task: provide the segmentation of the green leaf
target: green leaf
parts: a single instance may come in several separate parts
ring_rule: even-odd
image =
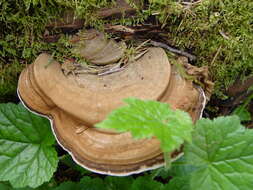
[[[15,188],[11,186],[8,182],[0,182],[0,190],[53,190],[52,188],[52,184],[50,183],[45,183],[42,185],[36,188],[27,187],[21,188]]]
[[[106,190],[105,185],[102,179],[98,178],[93,178],[89,177],[85,176],[87,177],[83,177],[80,182],[75,182],[69,181],[61,183],[59,186],[54,188],[53,190]]]
[[[81,186],[82,186],[82,190],[106,190],[106,187],[102,179],[100,178],[93,178],[86,176],[87,177],[83,177],[80,182]]]
[[[57,187],[52,190],[80,190],[85,188],[82,188],[82,184],[69,181],[68,182],[64,182],[62,183]]]
[[[177,160],[172,163],[172,167],[167,172],[167,176],[178,177],[180,177],[184,176],[189,175],[194,171],[196,170],[196,167],[186,162],[185,156],[180,157],[178,160]],[[166,176],[165,174],[164,177]]]
[[[98,124],[96,124],[96,127],[111,129],[114,129],[120,132],[131,132],[132,136],[137,139],[142,138],[149,138],[153,136],[157,137],[161,143],[161,149],[165,152],[171,152],[176,149],[178,149],[185,140],[191,142],[191,131],[193,130],[193,126],[191,118],[187,113],[179,110],[174,111],[170,109],[168,104],[152,101],[146,100],[146,101],[133,98],[128,98],[124,100],[128,105],[124,106],[113,111],[109,115],[105,120]]]
[[[149,190],[163,190],[165,186],[161,183],[152,179],[151,176],[145,175],[147,176],[142,176],[135,179],[134,178],[130,176],[126,177],[116,177],[108,176],[103,180],[100,178],[94,178],[86,176],[81,179],[80,182],[70,182],[72,181],[62,183],[57,187],[52,190],[138,190],[142,189]]]
[[[107,176],[104,181],[106,184],[108,190],[129,190],[129,186],[133,183],[134,179],[130,176],[124,177],[117,177]]]
[[[132,190],[142,190],[140,189],[147,190],[163,190],[164,187],[162,183],[158,182],[159,181],[152,180],[150,176],[143,176],[139,177],[135,180],[134,181],[129,189]]]
[[[190,190],[189,177],[190,176],[182,176],[180,177],[173,177],[173,179],[169,181],[169,183],[165,185],[164,189],[167,190]]]
[[[49,181],[57,167],[58,159],[56,151],[52,146],[55,141],[51,131],[49,121],[46,119],[33,114],[25,109],[21,104],[17,105],[13,104],[0,104],[0,180],[5,181],[9,180],[14,187],[24,187],[28,186],[33,187],[37,187],[46,181]]]
[[[156,172],[154,173],[156,174],[152,177],[154,178],[161,177],[163,180],[167,180],[171,178],[172,176],[172,179],[165,185],[164,189],[167,190],[189,190],[190,188],[190,182],[189,184],[190,179],[190,175],[195,169],[196,168],[191,165],[186,163],[185,157],[183,155],[182,157],[172,163],[172,167],[168,170],[163,169],[165,168],[160,168],[153,172],[152,173]]]
[[[240,119],[242,121],[250,121],[251,119],[251,115],[247,109],[242,105],[240,106],[238,106],[232,113],[232,115],[237,115]]]
[[[61,156],[60,159],[61,162],[74,170],[78,171],[82,175],[88,174],[92,173],[92,172],[85,169],[75,163],[72,158],[69,154],[68,154]]]
[[[0,189],[3,190],[13,190],[13,188],[5,184],[1,183],[0,184]]]
[[[187,144],[185,148],[186,160],[198,168],[191,174],[191,190],[252,190],[253,184],[253,130],[245,129],[240,123],[238,116],[229,116],[227,117],[220,117],[214,120],[204,119],[199,120],[196,124],[196,128],[193,134],[193,144]]]

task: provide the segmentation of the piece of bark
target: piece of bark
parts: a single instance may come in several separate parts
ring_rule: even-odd
[[[208,70],[208,68],[207,66],[197,67],[192,65],[188,63],[188,61],[187,57],[181,56],[177,59],[177,63],[181,64],[184,67],[187,74],[187,75],[192,76],[194,76],[196,82],[200,83],[205,93],[207,100],[209,101],[212,94],[214,88],[214,84],[211,80]]]
[[[136,14],[136,9],[131,7],[125,0],[117,0],[116,5],[115,7],[111,8],[103,8],[98,11],[97,14],[100,18],[107,19],[112,19],[124,17],[128,17],[132,16]]]
[[[43,36],[43,40],[48,43],[53,43],[58,41],[60,37],[60,34],[56,34],[54,35],[45,35]]]
[[[54,28],[66,30],[74,30],[81,29],[84,25],[84,21],[83,19],[75,18],[75,15],[73,10],[69,10],[64,12],[62,18],[60,19],[52,19],[50,23],[45,26],[49,29]]]
[[[250,77],[243,81],[239,79],[233,84],[230,86],[226,92],[227,95],[230,96],[229,99],[221,101],[221,100],[214,104],[217,105],[220,109],[221,116],[222,115],[229,115],[234,109],[245,101],[252,93],[252,91],[248,91],[248,90],[253,84],[253,77]]]
[[[251,77],[250,77],[243,81],[238,79],[237,81],[236,79],[236,82],[228,88],[227,93],[230,96],[235,96],[244,92],[248,90],[249,87],[253,85],[253,76]]]
[[[161,35],[165,33],[160,29],[160,26],[156,25],[146,25],[130,26],[116,25],[106,24],[104,28],[105,32],[113,34],[118,36],[123,39],[152,39],[158,36],[163,36]]]
[[[108,8],[102,9],[98,11],[98,15],[105,19],[111,17],[118,17],[118,18],[123,16],[126,17],[131,16],[136,13],[136,9],[132,8],[125,0],[117,0],[116,5],[116,7],[112,8]]]
[[[135,15],[136,11],[137,10],[133,8],[123,0],[118,0],[115,7],[109,8],[103,8],[99,9],[95,15],[96,16],[103,19],[111,19],[120,18],[125,17],[123,18],[129,17]],[[79,18],[76,18],[75,15],[74,10],[71,10],[71,9],[64,12],[62,18],[60,19],[54,19],[48,24],[45,26],[50,29],[55,28],[65,30],[67,31],[72,30],[77,30],[83,28],[84,24],[84,20]]]

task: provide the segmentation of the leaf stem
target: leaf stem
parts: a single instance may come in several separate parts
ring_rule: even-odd
[[[171,167],[171,156],[170,152],[164,152],[165,167],[165,170],[169,170]]]

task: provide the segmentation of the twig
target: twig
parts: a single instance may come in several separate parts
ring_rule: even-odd
[[[189,58],[191,61],[196,60],[196,56],[193,55],[187,52],[182,51],[171,47],[166,44],[159,42],[158,42],[151,40],[150,42],[153,46],[160,47],[166,49],[171,52],[174,53],[181,55],[182,55]]]
[[[202,2],[202,0],[197,0],[199,1],[191,2],[180,2],[184,5],[194,5]]]
[[[138,60],[140,58],[150,50],[147,49],[145,50],[134,57],[134,60]]]
[[[109,70],[102,73],[99,73],[98,76],[102,76],[117,72],[121,71],[125,69],[125,67],[120,67],[118,68],[113,68]]]
[[[221,50],[222,46],[221,44],[217,51],[213,59],[212,60],[210,65],[214,65],[213,64]]]
[[[98,74],[96,75],[101,76],[109,74],[123,70],[125,67],[121,67],[121,62],[118,63],[112,67],[110,69],[99,72],[98,73]]]
[[[127,26],[120,25],[116,25],[110,26],[112,25],[107,25],[105,28],[105,30],[109,30],[110,32],[110,30],[118,32],[128,33],[133,34],[136,32],[135,30]]]
[[[134,49],[137,50],[138,50],[143,47],[146,43],[150,42],[150,39],[149,39],[145,41],[139,45],[139,46]]]
[[[224,38],[228,40],[229,40],[229,36],[226,35],[223,31],[219,30],[220,35]]]

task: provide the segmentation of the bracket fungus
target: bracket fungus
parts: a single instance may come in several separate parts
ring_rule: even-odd
[[[187,80],[180,75],[175,64],[171,65],[165,51],[161,48],[153,47],[149,47],[147,52],[138,59],[134,60],[120,71],[104,75],[100,75],[87,73],[70,73],[64,74],[60,63],[54,60],[49,65],[48,62],[52,61],[52,56],[44,53],[39,55],[33,64],[31,64],[21,73],[18,85],[18,93],[21,100],[27,108],[50,119],[52,128],[58,143],[71,154],[73,158],[77,163],[85,168],[98,173],[121,176],[128,175],[160,167],[164,164],[163,154],[160,149],[159,141],[155,138],[139,140],[133,139],[129,133],[117,133],[113,131],[99,129],[94,127],[95,124],[102,121],[113,110],[123,105],[122,99],[129,97],[135,97],[143,99],[155,100],[170,104],[172,108],[181,109],[188,112],[194,121],[200,118],[206,102],[206,96],[204,91],[201,87],[194,84],[192,80]],[[119,61],[120,57],[113,54],[116,52],[122,56],[122,51],[119,44],[115,42],[108,42],[98,32],[93,39],[85,39],[85,45],[81,51],[91,62],[95,60],[95,64],[111,63],[115,61]],[[206,70],[189,65],[185,63],[179,64],[199,78],[203,77],[206,84]],[[173,160],[179,157],[182,153],[176,151],[171,154]],[[94,48],[93,44],[94,40],[98,44],[103,44]],[[108,43],[113,44],[114,50],[108,48]]]

